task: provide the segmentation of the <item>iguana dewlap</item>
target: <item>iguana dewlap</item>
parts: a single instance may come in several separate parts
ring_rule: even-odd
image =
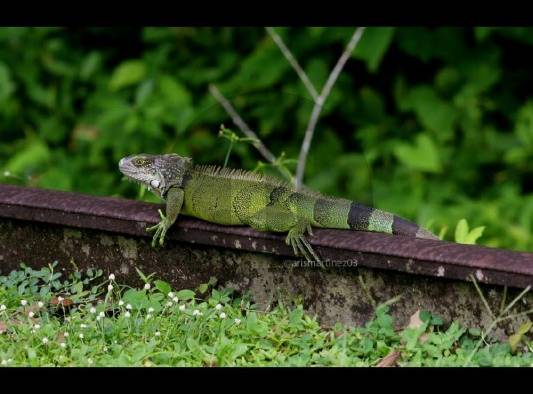
[[[145,185],[166,201],[166,216],[160,212],[161,221],[156,225],[146,230],[155,231],[152,246],[158,241],[162,246],[167,231],[181,213],[215,223],[226,225],[246,225],[260,231],[287,232],[286,242],[293,247],[295,255],[302,255],[308,260],[320,260],[304,237],[306,233],[312,234],[312,227],[342,229],[379,232],[421,238],[438,239],[435,235],[415,224],[393,214],[344,199],[325,196],[315,192],[306,191],[297,191],[291,184],[269,177],[243,170],[193,165],[192,159],[173,154],[158,155],[140,154],[126,157],[119,161],[119,170],[130,179]]]

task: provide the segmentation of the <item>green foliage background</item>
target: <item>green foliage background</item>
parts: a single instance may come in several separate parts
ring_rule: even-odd
[[[0,165],[3,175],[0,181],[101,195],[136,196],[136,187],[122,181],[116,164],[123,155],[140,152],[175,152],[193,157],[199,163],[222,164],[228,143],[216,136],[221,123],[231,127],[231,120],[208,93],[208,83],[215,83],[275,154],[296,159],[312,104],[300,80],[263,28],[93,28],[73,29],[51,28],[0,28]],[[372,27],[367,30],[329,97],[318,125],[306,172],[306,184],[325,193],[361,200],[402,215],[439,231],[444,225],[452,229],[462,216],[473,226],[487,226],[480,244],[526,250],[532,250],[533,191],[531,159],[533,151],[533,101],[529,96],[533,81],[532,64],[533,28],[386,28]],[[277,28],[316,86],[320,89],[354,29],[350,28]],[[241,144],[234,149],[229,165],[253,169],[261,158],[252,146]],[[452,240],[452,230],[445,237]]]

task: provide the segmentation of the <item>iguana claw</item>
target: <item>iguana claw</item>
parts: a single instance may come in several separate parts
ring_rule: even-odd
[[[170,225],[167,219],[159,208],[158,212],[162,220],[157,224],[151,227],[146,228],[146,231],[149,232],[156,231],[153,237],[151,245],[155,248],[158,238],[160,246],[164,245],[164,240],[168,229]]]
[[[301,224],[290,229],[285,240],[286,244],[292,246],[295,256],[303,256],[306,260],[310,262],[314,261],[323,267],[322,261],[313,249],[306,239],[304,235],[306,230],[311,236],[313,234],[311,228],[310,224],[306,223],[301,223]]]

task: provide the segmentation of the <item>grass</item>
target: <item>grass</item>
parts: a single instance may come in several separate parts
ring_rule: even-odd
[[[77,272],[66,278],[54,270],[56,264],[37,270],[22,265],[20,269],[0,278],[0,366],[332,366],[375,366],[381,363],[402,366],[514,366],[533,366],[533,344],[524,338],[514,353],[508,343],[487,343],[480,330],[466,330],[454,322],[445,328],[441,319],[428,312],[422,312],[413,317],[409,326],[399,330],[393,329],[393,320],[386,305],[377,306],[374,318],[363,327],[348,327],[338,324],[331,328],[321,327],[316,318],[309,316],[300,304],[286,305],[279,303],[268,311],[260,311],[249,297],[235,295],[231,289],[216,289],[214,279],[195,290],[172,290],[169,284],[138,272],[146,285],[142,288],[133,288],[120,284],[114,276],[104,277],[101,271]]]

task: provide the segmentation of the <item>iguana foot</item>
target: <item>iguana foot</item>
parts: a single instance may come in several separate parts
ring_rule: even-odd
[[[306,239],[304,235],[306,231],[312,236],[312,230],[310,224],[303,222],[299,222],[298,224],[289,230],[286,239],[286,244],[291,245],[296,256],[303,256],[306,260],[310,262],[315,261],[322,265],[321,259],[320,259]]]
[[[152,241],[151,246],[155,247],[158,240],[161,247],[164,243],[165,236],[167,231],[170,226],[170,224],[168,220],[165,216],[160,209],[158,211],[161,218],[160,222],[154,226],[146,228],[146,231],[150,232],[155,231]]]

